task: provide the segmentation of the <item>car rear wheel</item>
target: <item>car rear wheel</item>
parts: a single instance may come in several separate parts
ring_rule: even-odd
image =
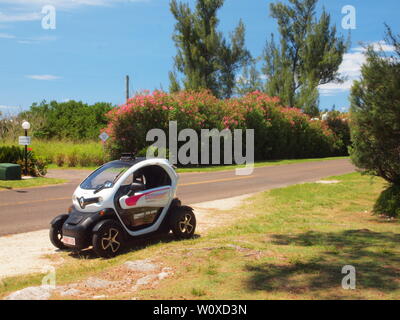
[[[171,216],[170,221],[170,226],[172,231],[174,235],[177,239],[188,239],[193,237],[195,231],[196,225],[196,218],[191,208],[186,206],[182,206],[176,208]]]
[[[124,236],[122,227],[116,222],[112,220],[108,220],[102,223],[98,231],[93,234],[92,241],[93,249],[98,256],[105,258],[110,258],[115,256],[120,253],[124,245]]]

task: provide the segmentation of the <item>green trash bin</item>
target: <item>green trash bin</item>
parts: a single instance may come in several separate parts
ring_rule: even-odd
[[[1,163],[0,166],[0,180],[21,180],[21,166],[17,164],[5,163]]]

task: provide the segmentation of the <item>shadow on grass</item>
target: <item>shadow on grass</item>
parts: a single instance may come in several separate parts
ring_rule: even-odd
[[[375,289],[387,293],[394,290],[399,289],[400,267],[400,259],[396,250],[400,244],[400,235],[391,232],[381,233],[372,232],[367,229],[363,230],[350,230],[339,232],[310,232],[294,235],[274,235],[273,243],[280,246],[301,247],[307,247],[311,249],[310,254],[312,258],[301,258],[293,259],[290,264],[281,265],[265,263],[256,263],[246,266],[251,275],[247,282],[249,290],[259,290],[298,294],[306,292],[311,293],[322,298],[339,298],[345,296],[345,291],[341,287],[342,280],[345,275],[341,273],[343,266],[352,264],[356,269],[356,280],[357,290],[351,292],[356,296],[362,297],[364,289]],[[313,253],[314,248],[317,253]]]

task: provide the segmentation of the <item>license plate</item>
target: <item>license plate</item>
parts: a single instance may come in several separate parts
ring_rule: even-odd
[[[64,244],[75,246],[75,238],[66,236],[63,236],[62,239],[61,239]]]

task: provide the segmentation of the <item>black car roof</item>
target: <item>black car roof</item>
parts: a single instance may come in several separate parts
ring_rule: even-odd
[[[136,159],[122,160],[115,160],[110,162],[110,163],[123,164],[129,164],[131,166],[135,165],[146,160],[146,158],[134,158]]]

